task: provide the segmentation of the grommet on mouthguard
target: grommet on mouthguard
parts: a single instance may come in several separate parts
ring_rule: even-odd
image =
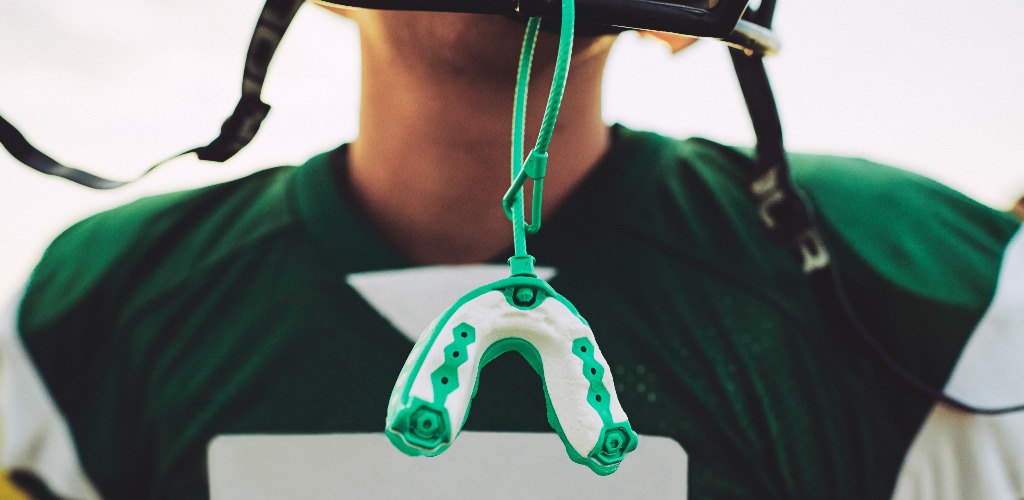
[[[512,183],[501,204],[512,223],[515,254],[509,260],[511,276],[469,292],[448,309],[420,336],[400,373],[389,402],[385,433],[397,448],[410,456],[436,456],[448,448],[459,434],[467,418],[481,369],[491,360],[508,351],[518,351],[543,379],[549,425],[559,434],[570,458],[601,475],[613,474],[627,453],[636,449],[638,439],[620,405],[609,366],[600,351],[590,326],[573,305],[533,272],[535,259],[526,252],[526,235],[537,232],[541,224],[541,204],[548,149],[567,77],[575,16],[573,0],[562,0],[562,24],[554,77],[537,144],[523,161],[526,98],[531,61],[541,18],[534,17],[528,21],[518,73],[512,140]],[[526,223],[522,189],[528,177],[534,183],[530,224]]]

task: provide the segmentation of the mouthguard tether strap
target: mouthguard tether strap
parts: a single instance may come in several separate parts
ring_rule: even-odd
[[[604,476],[614,472],[626,454],[637,447],[637,437],[619,403],[610,371],[588,324],[569,301],[557,293],[543,280],[531,277],[511,277],[479,288],[463,297],[426,330],[415,345],[399,377],[389,402],[386,432],[393,444],[407,454],[415,456],[435,456],[447,449],[461,430],[477,387],[479,373],[489,361],[508,351],[518,351],[543,379],[549,423],[560,436],[571,459]]]

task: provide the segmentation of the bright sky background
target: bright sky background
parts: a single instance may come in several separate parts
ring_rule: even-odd
[[[782,54],[769,62],[790,150],[859,156],[911,169],[945,182],[990,205],[1005,208],[1024,192],[1024,55],[1024,31],[1015,23],[1024,18],[1024,1],[780,0],[775,23],[785,45]],[[211,140],[236,101],[244,55],[262,0],[0,0],[0,113],[21,128],[31,141],[57,159],[117,178],[130,178],[158,159]],[[293,164],[356,137],[358,66],[356,28],[341,19],[308,5],[301,10],[272,67],[264,98],[275,107],[253,144],[225,166],[184,159],[167,166],[136,185],[113,192],[96,192],[33,172],[0,151],[0,298],[18,290],[50,240],[76,220],[147,194],[203,185],[279,164]],[[615,48],[606,78],[606,119],[679,137],[698,135],[733,144],[752,144],[752,135],[724,47],[707,41],[674,58],[656,42],[626,35]]]

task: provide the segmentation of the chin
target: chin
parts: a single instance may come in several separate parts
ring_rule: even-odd
[[[629,30],[621,27],[577,23],[574,30],[574,37],[576,42],[587,43],[587,39],[595,39],[610,35],[617,35]],[[548,33],[557,36],[560,32],[561,27],[559,21],[554,19],[543,19],[541,25],[540,29],[542,33]],[[507,17],[514,22],[524,27],[526,26],[528,18],[519,16],[510,16]]]
[[[438,71],[466,77],[502,80],[514,79],[524,37],[525,19],[495,15],[394,11],[375,11],[359,22],[363,29],[370,29],[381,36],[383,44],[393,49],[406,62],[418,61],[426,71]],[[545,66],[554,64],[558,44],[557,23],[546,23],[551,28],[540,33],[535,53],[534,70],[541,71]],[[610,40],[609,36],[577,36],[574,40],[574,52],[579,54],[601,40]]]
[[[528,18],[516,16],[487,15],[479,14],[453,14],[462,25],[458,26],[461,33],[469,35],[465,39],[480,44],[492,44],[505,47],[511,44],[517,56],[521,48]],[[574,48],[585,49],[603,39],[613,38],[626,30],[622,28],[584,24],[576,24],[574,31]],[[543,19],[538,38],[538,46],[551,46],[553,51],[557,46],[561,27],[558,19]]]

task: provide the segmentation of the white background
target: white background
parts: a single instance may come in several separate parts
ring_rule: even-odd
[[[1005,208],[1024,192],[1024,123],[1024,28],[1024,3],[1020,0],[931,1],[835,0],[780,0],[775,22],[785,49],[769,63],[790,150],[859,156],[911,169],[941,180],[992,206]],[[0,113],[21,128],[32,142],[59,160],[117,178],[131,177],[156,160],[211,140],[236,102],[244,53],[262,2],[255,0],[0,0]],[[204,164],[188,157],[169,165],[136,185],[113,192],[96,192],[30,171],[0,150],[0,297],[18,290],[48,242],[74,220],[147,194],[207,184],[279,164],[293,164],[356,137],[358,66],[356,31],[347,21],[307,5],[300,12],[271,69],[264,99],[275,107],[254,143],[228,164]],[[698,135],[733,144],[752,144],[752,135],[724,47],[708,41],[674,57],[658,44],[627,34],[614,49],[606,80],[606,119],[679,137]]]

